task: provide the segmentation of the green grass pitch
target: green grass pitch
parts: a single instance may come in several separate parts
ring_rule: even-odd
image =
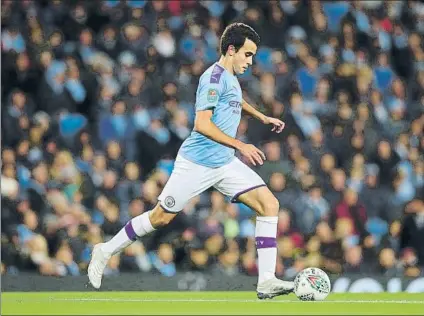
[[[278,297],[271,300],[260,301],[256,297],[256,293],[252,292],[40,292],[36,293],[8,292],[1,293],[1,315],[8,315],[424,315],[424,293],[366,293],[330,294],[325,302],[300,302],[294,294]]]

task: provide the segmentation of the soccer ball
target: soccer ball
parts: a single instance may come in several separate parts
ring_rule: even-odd
[[[305,301],[322,301],[327,297],[331,290],[331,284],[330,280],[328,276],[325,272],[318,268],[310,267],[312,268],[307,268],[298,273],[294,281],[294,293],[300,300]]]

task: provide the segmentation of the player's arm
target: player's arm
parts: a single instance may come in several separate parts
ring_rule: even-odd
[[[250,115],[264,123],[265,123],[266,117],[266,115],[265,115],[256,109],[246,101],[243,98],[242,101],[242,109]]]
[[[197,111],[195,117],[194,130],[211,139],[221,144],[234,149],[239,150],[240,146],[241,146],[242,142],[225,134],[213,123],[211,119],[213,114],[213,110],[206,110],[202,111]]]
[[[266,116],[244,100],[243,98],[242,101],[242,109],[249,114],[262,122],[262,123],[266,124],[270,124],[274,125],[272,131],[277,131],[275,132],[279,133],[284,129],[285,123],[278,119]]]
[[[227,135],[223,132],[212,122],[213,110],[202,110],[196,112],[194,127],[195,131],[225,146],[238,150],[244,156],[255,166],[257,162],[262,165],[264,160],[266,159],[264,153],[260,150],[254,146],[250,144],[246,144],[238,140]]]

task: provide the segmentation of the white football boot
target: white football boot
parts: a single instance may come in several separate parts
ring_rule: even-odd
[[[263,299],[271,299],[277,296],[282,295],[286,295],[292,293],[294,290],[294,282],[286,281],[281,280],[275,277],[263,282],[257,285],[257,297],[262,300]]]
[[[104,271],[111,256],[110,254],[106,253],[101,249],[102,243],[95,245],[92,252],[91,259],[90,263],[88,267],[88,276],[90,284],[95,288],[98,289],[100,288]]]

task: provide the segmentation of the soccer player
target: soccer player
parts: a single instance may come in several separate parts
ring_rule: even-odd
[[[231,197],[233,202],[241,202],[252,208],[257,213],[255,234],[258,257],[259,274],[257,288],[257,295],[260,300],[293,292],[294,283],[275,278],[276,259],[277,255],[276,239],[279,204],[264,182],[252,169],[234,156],[236,149],[253,165],[262,164],[266,158],[263,152],[253,145],[244,143],[235,138],[243,110],[264,123],[272,126],[272,130],[280,133],[285,126],[281,120],[265,116],[243,100],[241,88],[236,76],[244,73],[253,62],[260,40],[258,34],[248,25],[241,23],[235,23],[228,26],[223,33],[220,42],[221,58],[202,74],[196,94],[196,113],[193,131],[182,145],[176,158],[174,169],[166,185],[158,198],[158,203],[153,209],[132,219],[108,242],[95,245],[88,269],[89,280],[94,288],[100,288],[104,270],[110,257],[124,249],[137,239],[169,223],[183,208],[190,199],[211,187],[215,188],[227,196]]]

